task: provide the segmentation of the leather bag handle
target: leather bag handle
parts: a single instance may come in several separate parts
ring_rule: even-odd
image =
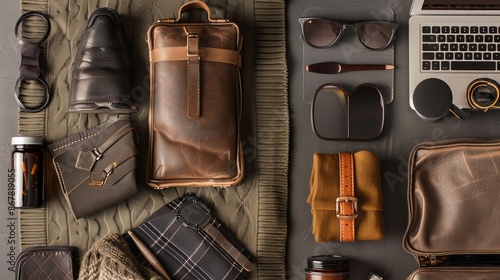
[[[187,11],[192,10],[201,9],[206,11],[208,20],[210,22],[226,22],[226,20],[224,19],[212,19],[211,17],[211,13],[210,9],[208,5],[202,1],[198,0],[194,0],[187,3],[186,3],[179,8],[179,10],[176,21],[174,22],[180,22],[182,14]]]

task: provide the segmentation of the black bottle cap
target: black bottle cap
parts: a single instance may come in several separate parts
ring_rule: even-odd
[[[307,262],[308,268],[314,270],[326,270],[338,272],[345,271],[349,271],[348,263],[348,259],[344,257],[337,255],[318,255],[314,256],[308,257]]]

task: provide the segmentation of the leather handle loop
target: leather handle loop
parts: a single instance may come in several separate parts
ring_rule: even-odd
[[[187,3],[181,6],[178,13],[177,17],[176,22],[179,22],[183,13],[188,11],[190,10],[201,9],[206,11],[207,13],[207,17],[209,22],[217,22],[217,20],[213,20],[211,17],[211,12],[209,6],[205,3],[201,1],[197,0],[195,0]]]

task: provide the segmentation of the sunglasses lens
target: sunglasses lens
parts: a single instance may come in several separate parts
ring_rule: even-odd
[[[358,36],[360,41],[367,47],[371,49],[378,50],[386,48],[392,40],[395,32],[395,27],[393,24],[385,22],[365,22],[361,23],[358,29]]]
[[[384,119],[384,103],[380,92],[374,86],[360,86],[353,94],[349,96],[349,138],[356,139],[372,139],[378,137],[382,131]]]
[[[338,23],[332,21],[321,19],[309,19],[303,22],[303,35],[305,40],[311,45],[317,47],[325,47],[330,45],[336,41],[342,29],[342,25]]]
[[[348,112],[346,96],[344,94],[343,90],[333,85],[328,85],[323,87],[317,92],[312,105],[312,123],[314,131],[319,137],[326,139],[344,139],[348,138],[347,128]]]

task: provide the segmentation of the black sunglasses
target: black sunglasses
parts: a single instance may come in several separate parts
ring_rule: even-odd
[[[378,88],[371,84],[363,84],[357,87],[350,93],[346,92],[343,88],[335,84],[326,84],[319,88],[314,97],[312,105],[312,123],[313,131],[321,138],[327,140],[344,140],[348,139],[359,140],[364,140],[373,139],[379,136],[382,131],[384,120],[384,104],[382,95]]]
[[[364,21],[353,23],[347,23],[324,18],[306,17],[299,18],[302,34],[301,38],[310,46],[318,48],[325,48],[333,45],[338,42],[346,28],[355,28],[357,33],[358,38],[363,45],[368,48],[374,50],[381,50],[387,48],[394,39],[396,30],[399,25],[397,22],[383,21]]]

